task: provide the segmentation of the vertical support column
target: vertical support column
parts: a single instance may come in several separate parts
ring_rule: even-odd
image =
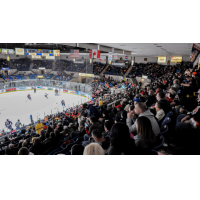
[[[98,45],[98,50],[100,50],[100,45]]]

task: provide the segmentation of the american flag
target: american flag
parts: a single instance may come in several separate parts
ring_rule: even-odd
[[[73,58],[78,58],[79,56],[79,50],[70,50],[70,57]]]

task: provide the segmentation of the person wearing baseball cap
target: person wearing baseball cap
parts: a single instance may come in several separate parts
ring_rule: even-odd
[[[114,107],[118,110],[116,111],[120,111],[123,110],[123,106],[120,104]]]
[[[142,102],[141,99],[137,98],[132,100],[134,101],[134,105],[138,102]]]

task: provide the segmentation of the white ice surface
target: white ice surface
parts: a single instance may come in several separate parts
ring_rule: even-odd
[[[6,119],[8,119],[13,122],[14,126],[18,119],[20,119],[21,123],[27,125],[30,123],[30,115],[32,115],[34,121],[35,121],[40,118],[43,119],[45,113],[45,117],[47,115],[53,114],[59,111],[59,112],[63,111],[63,108],[61,104],[61,100],[64,100],[66,105],[65,109],[69,107],[70,107],[86,102],[88,102],[88,99],[80,96],[63,93],[61,93],[61,96],[55,96],[54,91],[46,91],[38,90],[35,94],[33,90],[28,90],[26,91],[22,91],[12,92],[0,94],[0,129],[6,128],[5,127],[5,123]],[[27,94],[31,94],[32,99],[31,101],[27,99]],[[47,93],[49,98],[47,100],[44,96],[45,93]],[[12,127],[15,128],[15,126]]]

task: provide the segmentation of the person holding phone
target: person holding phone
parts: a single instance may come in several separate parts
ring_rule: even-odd
[[[95,129],[103,130],[102,129],[102,128],[96,117],[91,117],[88,119],[87,120],[85,124],[85,126],[86,134],[84,136],[84,140],[88,140],[91,136],[92,131]]]

